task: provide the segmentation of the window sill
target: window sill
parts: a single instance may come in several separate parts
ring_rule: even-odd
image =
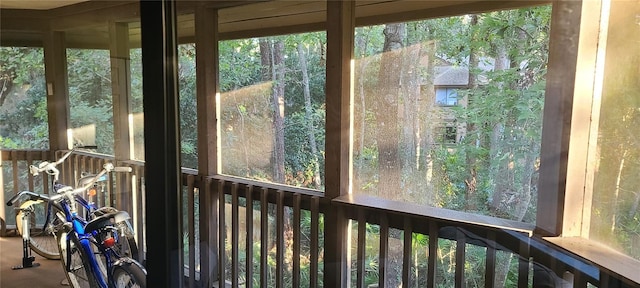
[[[483,215],[426,206],[390,200],[364,195],[353,194],[338,197],[332,200],[333,203],[349,207],[372,208],[396,214],[430,218],[455,223],[473,225],[482,227],[503,229],[513,231],[525,233],[531,236],[535,227],[533,224],[498,218]]]
[[[636,284],[640,283],[640,261],[623,254],[597,242],[587,239],[579,237],[543,237],[543,239],[556,246],[580,257],[590,262],[601,269],[608,271],[609,274],[619,276],[628,279]]]

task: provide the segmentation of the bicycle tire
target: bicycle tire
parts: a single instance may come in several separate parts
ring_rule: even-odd
[[[112,274],[115,288],[146,288],[146,273],[143,268],[139,264],[135,263],[133,259],[129,258],[122,258],[114,265]]]
[[[136,242],[135,239],[129,236],[127,236],[123,235],[119,237],[118,242],[116,245],[118,245],[118,254],[122,257],[129,257],[137,261],[139,261],[138,247]]]
[[[29,235],[30,247],[37,254],[47,259],[56,260],[60,259],[60,255],[56,238],[56,230],[61,226],[61,221],[54,215],[52,215],[48,222],[41,225],[30,225]],[[47,203],[40,201],[26,201],[20,206],[20,210],[16,216],[16,227],[20,235],[23,235],[22,218],[25,212],[22,210],[32,205],[34,215],[36,220],[46,218]]]
[[[57,234],[58,244],[61,263],[69,282],[69,286],[73,288],[92,288],[99,287],[96,280],[93,275],[91,267],[86,263],[89,263],[89,259],[78,238],[74,232],[67,232],[61,229]]]

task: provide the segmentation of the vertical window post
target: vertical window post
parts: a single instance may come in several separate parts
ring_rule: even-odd
[[[326,180],[325,197],[331,199],[350,193],[351,188],[352,168],[351,162],[352,156],[353,108],[353,77],[355,18],[355,1],[350,0],[342,1],[327,1],[327,46],[326,91],[327,118],[326,127]],[[349,270],[348,247],[349,223],[340,209],[331,209],[326,213],[325,228],[325,260],[324,283],[325,287],[348,287],[350,275]]]
[[[577,57],[582,1],[557,1],[553,3],[547,78],[545,97],[541,149],[540,172],[538,190],[539,190],[537,208],[536,233],[544,235],[558,235],[562,232],[563,215],[565,200],[569,143]]]
[[[217,10],[205,7],[200,7],[195,11],[196,49],[196,70],[198,129],[198,172],[202,180],[199,194],[200,212],[200,254],[201,272],[200,279],[206,287],[211,287],[212,283],[218,278],[218,246],[219,204],[219,195],[212,195],[213,190],[206,189],[203,185],[209,185],[206,177],[220,173],[221,160],[220,155],[220,128],[219,84],[218,15]],[[224,275],[221,275],[219,284],[224,282]]]
[[[69,148],[69,143],[67,137],[67,132],[69,120],[69,109],[66,54],[65,36],[64,32],[53,31],[49,31],[44,38],[45,77],[46,81],[47,108],[48,112],[50,147],[51,151],[61,150]]]
[[[132,140],[129,133],[130,93],[130,73],[129,39],[128,32],[128,23],[109,22],[111,78],[114,128],[114,155],[116,161],[123,161],[130,160],[132,155],[131,144]],[[116,183],[117,190],[115,195],[116,207],[121,210],[132,211],[131,202],[131,192],[126,184],[126,176],[116,177],[117,185]]]
[[[180,162],[178,82],[177,74],[178,64],[175,2],[170,0],[140,2],[142,36],[142,49],[145,141],[145,177],[147,241],[147,287],[165,287],[178,288],[183,287],[183,266],[181,192],[181,175]]]

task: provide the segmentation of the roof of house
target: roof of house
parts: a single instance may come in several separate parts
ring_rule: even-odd
[[[433,84],[436,86],[467,86],[469,81],[469,72],[466,67],[454,66],[435,66],[434,69],[434,77]]]

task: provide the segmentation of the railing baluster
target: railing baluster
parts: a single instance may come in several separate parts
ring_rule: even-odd
[[[527,242],[521,241],[519,245],[518,270],[518,287],[528,287],[529,265],[530,261],[529,256],[530,252],[529,251],[529,245]]]
[[[145,194],[142,189],[143,185],[144,171],[144,166],[136,166],[135,171],[136,175],[137,187],[136,186],[137,191],[136,196],[138,200],[138,207],[133,212],[136,217],[134,219],[137,224],[136,233],[138,243],[139,251],[138,251],[140,259],[144,259],[146,255],[144,254],[145,248],[145,244],[144,231],[145,227],[144,223],[145,207]],[[103,198],[102,206],[107,201]],[[93,166],[94,161],[92,161]]]
[[[132,174],[130,173],[124,173],[125,181],[125,191],[121,191],[120,193],[126,193],[123,197],[125,200],[127,212],[128,210],[129,212],[133,210],[133,192],[131,188],[132,188]],[[193,189],[189,189],[190,193],[193,194]],[[192,179],[192,181],[195,181],[195,179]],[[192,177],[193,178],[193,175],[189,175]],[[122,175],[124,174],[119,174]]]
[[[438,244],[438,240],[439,228],[437,223],[433,221],[429,223],[429,244],[428,255],[427,288],[435,288],[436,269],[436,265]]]
[[[268,217],[268,188],[262,188],[261,191],[260,205],[261,209],[261,215],[260,219],[261,223],[260,236],[261,239],[260,244],[260,279],[261,287],[268,287],[268,265],[267,261],[268,251]]]
[[[77,179],[78,180],[81,178],[82,174],[82,172],[89,172],[85,169],[86,167],[85,162],[87,157],[83,155],[81,155],[77,157],[77,163],[75,168],[78,174]],[[75,182],[74,185],[76,184]]]
[[[487,234],[486,258],[485,267],[485,287],[494,287],[495,278],[496,254],[495,232],[491,231]]]
[[[13,167],[12,172],[13,179],[14,193],[15,194],[19,193],[19,187],[18,168],[19,170],[17,151],[11,151],[12,167]]]
[[[246,200],[246,206],[245,210],[246,214],[245,226],[246,232],[246,260],[246,265],[245,269],[246,273],[245,280],[246,278],[245,288],[253,288],[253,233],[254,235],[253,226],[253,185],[247,185],[245,194]]]
[[[587,287],[587,283],[586,279],[583,274],[579,271],[577,271],[577,270],[573,272],[574,277],[573,280],[573,287],[576,288],[585,288]],[[525,286],[518,286],[521,287],[527,287]]]
[[[34,176],[30,173],[27,172],[28,178],[28,190],[34,192]],[[27,151],[26,156],[26,166],[28,172],[29,170],[29,166],[33,164],[33,156],[31,152]]]
[[[465,286],[464,268],[466,252],[466,236],[461,228],[457,228],[456,237],[456,256],[455,263],[456,261],[455,268],[455,288],[461,288]]]
[[[319,197],[315,196],[311,200],[311,233],[310,256],[310,288],[316,288],[318,283],[318,263],[319,259],[318,255],[319,245]]]
[[[225,287],[226,283],[226,253],[225,249],[226,235],[226,224],[225,220],[226,206],[224,188],[225,180],[217,180],[217,193],[219,204],[219,211],[218,215],[219,219],[219,226],[218,224],[219,234],[218,252],[219,256],[218,263],[219,274],[218,279],[219,283],[219,287]]]
[[[413,228],[411,218],[407,217],[404,220],[404,241],[403,254],[402,287],[411,287],[411,279],[410,279],[412,251],[412,240]]]
[[[386,287],[386,270],[388,254],[389,229],[388,222],[387,213],[380,213],[380,233],[379,237],[380,241],[379,260],[379,287]]]
[[[41,179],[42,179],[43,193],[45,194],[49,194],[49,184],[48,177],[47,175],[43,175]],[[48,151],[41,151],[41,156],[40,160],[44,161],[48,161],[49,157],[48,158],[49,154]]]
[[[80,171],[78,171],[79,164],[79,160],[80,156],[78,155],[72,154],[70,157],[70,165],[73,165],[70,167],[70,171],[72,171],[71,176],[72,177],[71,181],[67,183],[67,185],[76,186],[76,184],[79,178],[78,174],[79,176]]]
[[[277,203],[276,214],[277,212],[276,219],[277,223],[276,224],[276,288],[282,288],[284,284],[283,285],[284,271],[284,233],[284,191],[278,190],[276,195],[277,197],[276,205]]]
[[[213,243],[215,243],[217,233],[214,228],[218,224],[215,220],[219,217],[215,212],[217,200],[212,195],[212,179],[203,177],[201,180],[199,198],[199,212],[200,224],[199,228],[200,236],[200,277],[201,287],[212,287],[211,271],[215,269],[214,255],[209,251],[215,251],[215,248],[210,246]]]
[[[600,273],[600,282],[598,287],[601,288],[615,288],[624,287],[620,280],[614,277],[613,277],[607,272],[601,270]]]
[[[188,282],[189,287],[191,288],[195,287],[195,272],[196,268],[195,261],[195,224],[194,187],[195,177],[192,175],[187,175],[187,198],[188,234],[188,263],[189,267]]]
[[[301,239],[300,223],[301,221],[301,194],[297,193],[293,195],[293,220],[292,224],[293,234],[293,257],[292,262],[293,266],[292,285],[294,287],[300,287],[300,261]]]
[[[231,196],[232,207],[231,213],[232,223],[231,228],[232,232],[231,237],[231,266],[231,277],[232,287],[238,287],[239,269],[239,228],[239,212],[238,187],[238,183],[232,183]]]
[[[365,257],[366,241],[366,221],[364,209],[358,209],[358,226],[357,249],[357,283],[356,287],[361,288],[365,288],[365,265],[366,261]]]

